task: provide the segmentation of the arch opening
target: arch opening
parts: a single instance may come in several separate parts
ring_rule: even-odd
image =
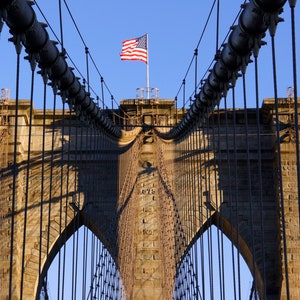
[[[125,294],[119,270],[116,263],[108,250],[94,233],[89,229],[83,225],[71,235],[57,253],[50,265],[42,281],[42,285],[37,297],[37,299],[43,300],[50,299],[102,299],[106,296],[110,299],[125,299]]]
[[[215,225],[210,225],[198,238],[194,243],[181,261],[178,267],[175,280],[174,299],[241,299],[260,300],[258,292],[255,286],[253,277],[249,268],[240,251],[228,237]]]

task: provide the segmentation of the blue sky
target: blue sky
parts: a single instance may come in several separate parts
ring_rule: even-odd
[[[111,106],[110,92],[118,104],[121,99],[136,98],[136,88],[146,87],[146,64],[139,61],[121,61],[119,56],[123,40],[149,33],[149,55],[150,87],[159,88],[159,97],[164,98],[174,98],[177,94],[192,58],[214,0],[164,1],[155,0],[150,2],[133,0],[123,1],[108,1],[104,3],[94,0],[79,0],[67,2],[80,33],[109,90],[105,90],[104,98],[106,105]],[[282,16],[287,22],[279,24],[277,50],[278,55],[283,58],[278,64],[278,95],[285,98],[287,86],[293,85],[291,72],[283,72],[287,69],[292,70],[290,65],[291,59],[290,40],[288,32],[290,26],[288,22],[290,13],[288,6]],[[79,69],[82,75],[75,73],[80,77],[86,77],[86,62],[85,47],[68,14],[63,3],[63,22],[64,44],[69,56]],[[0,87],[9,87],[11,91],[11,98],[15,98],[15,63],[14,48],[7,40],[9,36],[7,27],[4,27],[0,38],[1,68],[6,71],[0,73]],[[197,76],[198,80],[203,77],[214,57],[216,46],[216,7],[199,46],[197,70]],[[219,45],[221,44],[240,9],[242,1],[237,0],[220,1],[220,24]],[[269,45],[261,49],[261,61],[263,61],[260,78],[264,81],[260,91],[260,98],[273,97],[272,75],[269,69],[271,57],[269,52],[270,44],[268,35],[265,39]],[[36,1],[46,17],[56,35],[60,36],[59,29],[58,1],[40,1]],[[90,61],[89,63],[90,84],[97,95],[102,99],[100,77]],[[21,75],[23,79],[20,96],[21,99],[29,99],[29,85],[25,79],[29,78],[28,71],[28,63],[24,60]],[[195,65],[193,64],[186,81],[186,97],[192,95],[195,77],[194,73]],[[253,88],[250,84],[248,88],[249,100],[254,100]],[[40,106],[42,93],[37,93],[35,105]],[[45,22],[35,6],[33,6],[41,22]],[[50,38],[55,39],[49,28]],[[183,99],[182,94],[178,94],[178,99]],[[299,4],[296,10],[296,16],[299,11]],[[68,64],[72,65],[68,58]]]

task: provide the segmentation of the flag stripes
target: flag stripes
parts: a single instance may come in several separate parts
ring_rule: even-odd
[[[148,62],[147,35],[123,41],[122,46],[122,51],[120,55],[122,61],[123,60],[139,60],[144,62],[147,64]]]

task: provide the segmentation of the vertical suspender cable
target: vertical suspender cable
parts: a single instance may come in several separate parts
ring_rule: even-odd
[[[192,191],[191,193],[192,187],[192,182],[190,179],[191,172],[190,171],[192,156],[193,156],[192,151],[192,144],[191,146],[192,140],[192,133],[190,133],[187,140],[187,157],[189,157],[186,161],[186,193],[187,197],[186,206],[186,214],[187,234],[187,240],[190,240],[191,236],[191,228],[190,210],[191,208],[190,207],[192,199]]]
[[[283,193],[282,171],[281,168],[281,157],[280,134],[279,111],[278,97],[277,92],[277,76],[276,65],[275,42],[275,32],[271,32],[272,57],[273,73],[274,94],[275,102],[275,112],[276,132],[276,136],[277,158],[277,167],[279,186],[279,197],[281,212],[281,221],[282,231],[283,247],[284,269],[286,286],[286,290],[287,300],[291,299],[290,298],[289,287],[289,274],[288,267],[287,246],[286,239],[285,216],[285,209]]]
[[[95,177],[97,173],[96,171],[97,153],[96,149],[97,135],[97,131],[94,126],[93,121],[91,121],[90,124],[91,129],[90,144],[89,148],[91,152],[89,156],[89,158],[92,163],[90,169],[91,176],[91,180],[89,184],[91,186],[96,186],[95,181]],[[89,259],[89,286],[87,286],[87,290],[90,290],[92,286],[93,280],[94,271],[95,259],[94,259],[96,254],[95,249],[95,238],[96,238],[94,233],[90,231],[90,243],[89,241],[90,247],[90,251],[88,261]]]
[[[264,232],[265,228],[264,229],[263,201],[262,186],[263,188],[262,171],[262,154],[261,133],[260,118],[259,97],[258,88],[259,84],[258,71],[258,57],[256,53],[254,53],[255,80],[255,84],[256,106],[256,119],[257,141],[257,150],[258,168],[259,190],[260,222],[260,226],[262,247],[261,248],[263,260],[262,263],[262,272],[263,282],[266,283],[265,262],[265,246],[264,242],[265,242]],[[263,293],[265,299],[267,298],[266,291],[266,284],[264,284],[264,288]]]
[[[92,173],[93,182],[91,182],[91,186],[96,186],[96,183],[94,179],[97,173],[97,156],[98,152],[97,151],[98,133],[99,133],[94,127],[92,123],[91,126],[93,126],[93,129],[91,139],[91,144],[90,148],[92,151],[92,155],[90,155],[90,159],[92,160],[92,166],[90,170]],[[90,283],[89,290],[91,290],[91,298],[93,293],[92,293],[95,270],[95,257],[97,254],[95,247],[96,249],[96,239],[97,239],[94,233],[92,233],[91,242],[90,264]]]
[[[232,187],[231,178],[232,176],[230,156],[229,150],[230,144],[229,145],[228,118],[228,112],[227,97],[224,97],[225,115],[225,125],[226,155],[227,167],[228,193],[230,210],[229,215],[229,217],[232,221],[233,217],[233,200],[232,191],[233,191]],[[230,229],[231,248],[232,270],[232,278],[234,295],[234,299],[237,299],[236,276],[235,256],[234,254],[235,250],[233,242],[234,239],[233,234],[233,224],[231,224]]]
[[[100,243],[99,239],[96,239],[96,250],[95,268],[95,272],[93,277],[93,281],[90,290],[90,298],[93,299],[97,299],[98,286],[99,274],[98,276],[99,267],[100,249],[99,250]]]
[[[201,166],[201,157],[202,153],[201,148],[201,141],[200,137],[201,131],[202,133],[201,128],[197,127],[196,136],[196,149],[198,149],[197,162],[196,166],[197,182],[197,188],[198,190],[197,199],[196,203],[197,207],[196,211],[198,212],[197,219],[199,224],[202,224],[203,219],[202,214],[202,198],[201,196],[202,192],[202,188],[201,186],[202,182],[201,173],[202,175]],[[199,285],[201,284],[201,272],[200,261],[198,256],[198,252],[200,252],[199,245],[199,241],[197,241],[195,255],[196,255],[195,260],[197,274],[197,288],[199,297],[201,297],[201,293]]]
[[[216,188],[217,185],[215,172],[216,168],[215,153],[213,153],[214,156],[212,160],[210,157],[210,149],[215,149],[215,125],[213,112],[208,119],[204,127],[207,131],[206,133],[208,144],[204,148],[205,170],[208,170],[205,172],[206,190],[206,217],[208,218],[207,223],[207,247],[209,275],[210,294],[210,298],[214,299],[215,295],[214,264],[214,252],[215,252],[213,244],[215,236],[212,225],[212,209],[218,209],[218,207],[214,207],[213,200],[217,206],[218,202]],[[218,51],[219,27],[219,1],[217,1],[216,35],[215,45],[216,47],[216,54]],[[222,295],[222,291],[220,289],[220,295]],[[214,187],[212,191],[212,183]],[[213,6],[216,4],[215,0]],[[211,175],[213,171],[214,176]],[[215,199],[212,198],[214,194]],[[216,211],[213,213],[217,213]],[[218,232],[215,233],[218,234]]]
[[[83,241],[82,246],[83,250],[82,259],[82,287],[81,285],[82,293],[82,299],[85,299],[86,297],[85,289],[86,283],[86,264],[87,240],[87,228],[85,225],[83,228]]]
[[[86,298],[87,284],[87,280],[88,260],[89,232],[88,228],[84,225],[84,241],[83,268],[82,289],[82,294],[83,298]],[[86,166],[90,165],[89,164],[89,155],[88,151],[91,147],[92,142],[91,137],[92,139],[92,130],[91,126],[86,127],[85,149],[84,154],[85,152],[85,158]],[[87,178],[87,185],[92,187],[92,183],[90,182],[92,177],[90,173],[86,176]]]
[[[182,102],[183,100],[182,109],[182,116],[184,115],[185,105],[185,100],[186,94],[185,96],[186,84],[185,86],[186,81],[184,78],[182,82],[183,90],[183,98]]]
[[[193,194],[191,205],[192,218],[190,219],[192,220],[191,225],[191,234],[194,235],[197,231],[197,214],[196,216],[197,210],[197,200],[198,196],[197,189],[197,185],[198,181],[196,180],[197,168],[197,133],[196,124],[192,125],[195,129],[193,130],[192,137],[192,143],[193,157],[191,163],[191,173],[190,180],[191,180],[193,184],[192,189],[192,196]],[[197,296],[198,282],[197,269],[197,265],[196,263],[197,261],[195,253],[197,252],[195,248],[197,246],[194,244],[191,249],[191,260],[193,263],[193,276],[191,280],[193,284],[193,289],[191,290],[192,296],[193,298],[193,295]]]
[[[87,249],[87,233],[86,220],[84,220],[83,232],[83,236],[81,236],[82,242],[82,260],[81,265],[82,263],[81,269],[82,267],[81,289],[82,299],[85,299],[86,295],[85,293],[86,277],[86,258],[85,260],[87,253],[86,255]],[[85,140],[85,145],[84,154],[86,163],[87,165],[87,130],[89,129],[85,128],[86,130],[85,135],[86,133]],[[86,172],[86,170],[83,171]]]
[[[297,166],[296,164],[297,171],[298,193],[298,209],[299,227],[300,230],[300,157],[299,134],[299,127],[298,106],[298,102],[297,79],[297,68],[296,45],[296,40],[295,17],[295,12],[296,0],[289,0],[290,7],[291,13],[291,20],[292,42],[292,50],[293,70],[293,74],[294,96],[294,104],[295,116],[294,120],[295,124],[295,135],[296,141],[295,145],[296,149],[296,158]]]
[[[56,120],[56,110],[57,96],[57,92],[54,88],[53,106],[52,121],[51,143],[50,166],[49,190],[49,197],[48,214],[47,227],[48,225],[47,236],[46,254],[48,255],[50,250],[50,239],[51,233],[50,235],[51,227],[51,218],[52,204],[51,206],[54,186],[56,181],[56,177],[54,180],[53,177],[54,167],[56,166],[56,162],[57,158],[54,156],[55,144],[55,134],[56,130],[55,126]],[[44,283],[47,283],[48,279],[48,274],[46,274],[44,281]]]
[[[217,127],[217,133],[220,133],[219,132],[219,127],[220,126],[216,126],[215,117],[215,115],[213,112],[212,117],[212,122],[211,126],[212,130],[211,136],[212,134],[212,138],[211,146],[214,150],[213,155],[213,171],[212,169],[213,174],[212,178],[213,182],[213,193],[215,197],[214,201],[215,205],[214,207],[215,209],[214,213],[216,217],[218,215],[219,207],[220,201],[219,203],[218,192],[218,183],[217,174],[216,170],[218,169],[217,166],[217,156],[219,148],[215,145],[218,145],[218,141],[219,137],[218,134],[216,136],[216,127]],[[214,244],[216,241],[217,245],[217,250],[213,247],[214,248],[213,252],[218,254],[217,255],[217,264],[219,267],[218,273],[219,275],[219,289],[220,297],[219,295],[220,300],[224,299],[223,298],[222,295],[221,282],[220,277],[221,279],[221,274],[219,250],[219,230],[217,226],[215,226],[216,228],[214,236]],[[219,106],[217,110],[217,115],[219,115]],[[216,225],[218,224],[213,224]]]
[[[200,193],[201,201],[201,208],[200,206],[201,219],[204,219],[203,194],[203,185],[204,187],[205,189],[205,182],[204,184],[202,183],[203,179],[205,181],[205,172],[202,171],[202,166],[205,167],[205,163],[204,158],[202,159],[202,155],[204,157],[205,153],[205,142],[204,125],[202,125],[200,130],[201,134],[201,138],[203,138],[199,140],[203,142],[201,143],[200,144],[200,150],[201,148],[199,164],[200,162],[200,173],[199,175],[201,179],[201,184],[200,182],[201,190],[201,195]],[[202,294],[203,299],[206,299],[205,288],[205,274],[204,261],[205,263],[204,254],[204,240],[203,233],[200,237],[199,245],[200,255],[201,274]]]
[[[228,169],[229,186],[230,208],[230,218],[232,221],[233,217],[233,197],[232,192],[233,190],[231,182],[231,173],[232,175],[231,163],[229,155],[229,141],[228,134],[229,136],[228,129],[228,120],[227,99],[225,96],[225,118],[226,126],[225,124],[226,130],[226,147],[227,151]],[[230,228],[231,246],[232,266],[233,285],[234,291],[234,299],[237,299],[237,293],[236,278],[236,274],[235,253],[235,248],[233,242],[234,239],[233,234],[233,225],[232,223]],[[235,177],[237,176],[235,173]]]
[[[248,121],[247,104],[246,87],[246,83],[245,72],[246,71],[242,70],[243,95],[244,108],[245,128],[245,135],[246,151],[246,155],[247,163],[246,161],[247,174],[247,178],[248,195],[247,199],[249,203],[250,219],[251,242],[251,247],[253,252],[252,254],[252,258],[253,278],[254,286],[255,288],[257,284],[256,279],[256,253],[254,239],[254,225],[253,216],[254,212],[253,207],[253,199],[251,172],[250,156],[249,141],[249,130]],[[255,292],[255,300],[257,300],[257,295]]]
[[[78,270],[80,269],[79,262],[79,240],[81,243],[81,249],[85,249],[83,247],[84,243],[82,243],[82,234],[79,234],[79,228],[76,232],[76,242],[75,263],[75,268],[74,273],[75,271],[74,278],[75,282],[74,287],[74,298],[75,300],[78,292],[79,294],[78,282],[79,284],[79,278],[78,274],[79,274]],[[84,145],[86,145],[86,140],[85,142],[84,138],[86,134],[86,126],[85,126],[81,123],[79,119],[77,119],[77,126],[75,127],[79,126],[80,130],[80,136],[79,154],[77,150],[76,152],[79,156],[80,164],[79,166],[83,167],[84,166],[83,161],[84,163],[85,154],[85,150]],[[85,201],[83,200],[79,192],[78,207],[82,207],[83,203],[81,203],[81,201]],[[86,172],[85,171],[82,167],[82,172]],[[78,221],[79,223],[79,218]],[[84,226],[83,229],[84,231]]]
[[[214,137],[214,133],[210,133],[214,131],[213,125],[214,113],[211,113],[208,119],[205,127],[207,131],[206,133],[208,138],[207,137],[208,142],[206,146],[207,148],[205,152],[206,154],[206,170],[207,168],[206,177],[207,187],[206,194],[207,208],[206,206],[208,228],[207,229],[207,247],[209,274],[210,294],[210,298],[213,300],[215,296],[214,295],[215,291],[214,282],[214,264],[212,244],[213,240],[213,230],[212,225],[213,227],[212,216],[212,208],[213,210],[212,203],[213,199],[212,198],[213,194],[212,187],[212,179],[211,175],[212,171],[212,167],[214,170],[214,160],[210,158],[211,154],[211,149],[213,149]]]
[[[187,153],[189,157],[186,162],[187,162],[187,167],[186,186],[186,195],[188,195],[187,203],[186,208],[186,213],[187,227],[188,225],[187,232],[187,240],[191,240],[192,229],[191,224],[191,216],[190,212],[192,199],[193,195],[192,190],[193,192],[193,183],[191,180],[191,172],[190,167],[191,169],[191,163],[193,159],[192,144],[192,136],[193,136],[192,132],[189,136],[187,146],[188,146]]]
[[[214,174],[215,189],[216,199],[216,207],[217,211],[216,212],[218,220],[219,218],[218,224],[219,228],[217,228],[217,251],[218,255],[219,275],[220,299],[221,300],[225,297],[224,272],[224,262],[223,239],[223,229],[222,214],[222,210],[218,208],[222,205],[222,195],[218,188],[217,169],[220,175],[221,171],[221,155],[222,153],[221,148],[220,115],[220,107],[218,104],[217,109],[217,125],[213,117],[213,124],[214,132],[213,130],[214,148],[216,149],[214,157],[214,163],[215,167]],[[217,126],[217,132],[215,135],[215,132]],[[217,160],[216,155],[219,155]]]
[[[71,300],[76,299],[76,292],[77,268],[78,250],[78,229],[77,224],[74,224],[74,230],[77,229],[73,234],[72,237],[72,273],[71,278],[72,276],[71,289]],[[78,205],[76,201],[74,205]],[[74,218],[76,213],[77,212],[74,212]]]
[[[208,119],[207,123],[203,124],[203,132],[204,136],[203,147],[203,162],[204,172],[203,176],[204,182],[204,191],[202,195],[207,198],[202,201],[206,201],[206,205],[204,209],[205,210],[205,214],[204,216],[207,221],[207,240],[207,244],[206,246],[205,244],[205,238],[202,239],[202,243],[203,258],[202,265],[203,263],[203,280],[206,276],[208,279],[209,291],[208,295],[211,297],[212,292],[211,279],[211,266],[209,258],[208,261],[208,273],[206,268],[205,263],[207,259],[205,255],[205,247],[209,245],[208,244],[210,235],[209,234],[209,224],[208,219],[209,217],[208,212],[210,192],[209,189],[209,160],[206,155],[209,155],[209,145],[207,144],[209,140],[208,133],[208,125],[209,121]],[[208,246],[207,248],[206,249],[207,255],[209,255],[209,251]],[[203,281],[203,288],[206,289],[206,286]],[[203,297],[205,298],[204,294]]]
[[[216,26],[216,53],[218,53],[219,45],[219,27],[220,11],[220,0],[217,0],[217,18],[216,23],[217,21]]]
[[[85,46],[86,62],[87,78],[87,90],[89,94],[90,92],[90,86],[89,71],[89,50],[87,46]]]
[[[195,61],[195,80],[194,85],[195,85],[194,90],[195,96],[197,93],[197,87],[198,81],[197,77],[198,69],[198,49],[197,47],[194,51]]]
[[[206,129],[207,141],[206,149],[205,154],[206,152],[206,170],[207,168],[206,177],[207,186],[206,193],[206,199],[207,203],[206,212],[208,226],[207,231],[207,247],[209,270],[210,297],[210,299],[214,300],[214,277],[212,247],[213,234],[212,233],[212,220],[211,216],[212,216],[211,206],[212,196],[211,185],[212,181],[211,176],[211,171],[212,163],[210,157],[210,149],[212,149],[212,137],[210,131],[211,126],[212,128],[211,120],[214,117],[212,112],[208,119],[205,127]]]
[[[88,230],[88,236],[92,235],[91,236],[90,263],[90,284],[91,284],[89,288],[90,290],[92,288],[94,269],[93,270],[94,262],[94,254],[95,256],[94,248],[94,244],[95,238],[94,234],[90,234]],[[95,142],[96,144],[95,129],[93,127],[92,120],[89,124],[90,130],[91,131],[89,143],[89,150],[93,152],[89,155],[89,159],[93,161],[94,158],[96,162],[95,153]],[[85,46],[86,62],[87,88],[89,94],[90,92],[90,81],[89,60],[89,50],[87,46]],[[88,177],[91,181],[97,172],[93,172],[95,167],[95,163],[92,163],[92,168],[88,169],[93,173],[89,176]],[[104,82],[102,76],[101,79],[102,94],[104,93],[103,86]],[[89,186],[91,186],[96,185],[92,182],[88,182]],[[88,287],[86,285],[85,289],[87,290]],[[87,264],[86,262],[86,267],[88,268]],[[92,296],[92,291],[91,293],[91,298]],[[88,251],[86,254],[88,255]]]
[[[71,143],[72,139],[71,135],[72,121],[72,110],[70,105],[69,104],[68,117],[67,123],[68,127],[68,131],[67,135],[68,137],[67,154],[66,173],[64,182],[65,186],[65,211],[63,212],[64,218],[64,226],[63,224],[64,231],[63,244],[64,242],[63,251],[63,260],[62,281],[62,300],[64,299],[65,289],[66,264],[67,251],[67,247],[66,245],[67,239],[66,232],[65,230],[68,225],[68,213],[69,201],[70,183],[73,183],[73,180],[70,180],[70,169],[71,161],[70,163],[71,155]]]
[[[186,162],[186,141],[183,141],[182,146],[182,155],[183,159],[182,166],[183,174],[187,173],[186,172],[185,168]],[[181,190],[182,194],[186,201],[185,186],[185,176],[183,175],[181,179]],[[180,216],[182,219],[183,221],[185,218],[185,206],[182,206],[182,216]],[[182,230],[184,234],[182,235],[185,235],[185,228],[182,229]]]
[[[47,76],[44,75],[46,74],[42,74],[43,76],[43,113],[42,130],[41,161],[41,175],[40,196],[40,201],[39,206],[40,204],[39,226],[39,252],[38,263],[39,277],[39,281],[43,279],[40,276],[42,269],[42,251],[43,243],[42,239],[43,235],[43,220],[44,200],[45,178],[45,142],[46,128],[45,130],[46,124],[46,105],[47,93],[46,95],[47,89]]]
[[[84,226],[83,231],[84,229],[83,243],[82,248],[83,246],[82,265],[82,275],[83,273],[82,280],[82,299],[86,299],[87,285],[88,268],[89,242],[89,234],[90,236],[89,230],[87,226],[87,219],[85,218],[84,222]],[[86,126],[85,136],[84,151],[85,159],[84,157],[85,163],[85,167],[84,171],[86,174],[86,182],[87,186],[91,186],[91,176],[89,163],[90,155],[89,151],[91,151],[91,137],[90,139],[91,132],[91,128],[88,123]],[[88,198],[86,198],[85,201],[88,201]],[[85,196],[89,197],[89,194]]]
[[[101,76],[100,80],[101,82],[101,87],[102,99],[102,103],[103,111],[105,109],[105,105],[104,94],[104,80],[102,76]]]
[[[60,32],[60,39],[61,47],[61,51],[64,52],[64,42],[63,27],[62,10],[62,4],[61,0],[58,0],[59,10],[59,16]]]
[[[91,247],[90,252],[91,250],[90,257],[91,255],[90,264],[90,281],[89,290],[89,294],[91,297],[92,300],[93,291],[94,287],[93,288],[94,272],[94,259],[96,254],[95,249],[95,236],[92,232],[91,241]],[[90,296],[86,297],[89,298],[89,297]]]
[[[64,139],[65,113],[65,104],[63,101],[63,105],[62,126],[62,137],[61,142],[62,140],[61,151],[61,156],[60,189],[60,207],[59,228],[59,236],[61,236],[62,230],[62,224],[63,210],[62,212],[63,204],[62,202],[63,198],[64,170],[64,145],[65,137]],[[60,35],[61,49],[62,52],[64,52],[64,40],[63,29],[62,8],[62,4],[61,0],[58,0],[59,10]],[[60,291],[61,287],[61,248],[62,244],[60,244],[59,247],[59,251],[58,256],[59,254],[58,263],[58,283],[57,294],[57,298],[60,299],[60,292],[61,292],[63,296],[64,290]]]
[[[65,147],[65,102],[63,102],[62,116],[61,129],[61,150],[60,171],[60,185],[59,206],[59,235],[60,237],[62,233],[62,229],[63,207],[63,199],[64,175],[65,155],[64,156]],[[59,245],[58,258],[58,267],[57,282],[58,286],[57,287],[57,299],[62,299],[60,298],[61,288],[61,253],[62,241],[63,240],[59,239],[60,243]]]
[[[195,156],[194,137],[194,129],[193,131],[190,135],[190,150],[189,152],[191,153],[188,174],[188,179],[190,183],[189,185],[189,189],[191,189],[190,196],[189,206],[188,209],[189,213],[188,218],[190,220],[189,231],[189,240],[192,239],[194,233],[194,229],[193,225],[194,221],[194,214],[195,210],[194,206],[195,200],[195,192],[196,190],[195,185],[195,181],[193,177],[194,172],[193,168],[195,163],[194,162]]]
[[[28,212],[29,190],[29,184],[30,170],[31,148],[32,129],[33,109],[33,100],[35,69],[36,64],[31,60],[31,81],[30,104],[29,118],[28,131],[28,146],[27,153],[26,176],[25,194],[24,213],[24,218],[23,235],[23,239],[22,243],[23,247],[22,252],[21,274],[20,291],[20,300],[24,299],[23,298],[24,277],[25,255],[26,244],[27,230],[27,216]]]
[[[64,182],[65,188],[64,186],[65,193],[64,198],[65,196],[65,206],[64,204],[65,209],[62,213],[64,218],[63,227],[64,231],[63,242],[63,249],[62,270],[62,299],[64,299],[65,289],[65,285],[66,265],[66,261],[67,253],[66,255],[67,248],[66,243],[67,239],[66,232],[65,230],[68,224],[68,208],[70,182],[70,162],[71,140],[71,134],[72,116],[72,112],[70,107],[69,106],[68,118],[67,122],[68,128],[67,137],[68,135],[68,143],[66,151],[67,151],[66,156],[66,173],[64,177]]]
[[[220,229],[217,230],[217,237],[219,269],[219,273],[220,299],[222,300],[225,295],[224,267],[224,262],[223,239],[222,229],[223,225],[222,219],[221,210],[218,209],[222,202],[222,198],[218,199],[217,178],[217,168],[216,163],[217,165],[216,159],[214,154],[214,158],[215,168],[214,175],[216,202],[216,209],[219,210],[215,213],[221,213],[218,217],[220,221],[219,223]],[[219,50],[219,40],[220,18],[220,0],[217,0],[216,3],[217,7],[216,10],[216,39],[215,44],[216,47],[215,52],[217,57]],[[218,128],[217,137],[218,145],[214,146],[215,150],[217,148],[219,152],[219,167],[218,169],[220,174],[221,168],[221,159],[220,138],[221,140],[220,131],[220,107],[218,104],[217,108],[218,116],[218,120],[217,124]],[[213,135],[214,135],[216,123],[213,124]],[[215,135],[212,136],[215,144]],[[213,123],[214,121],[214,116],[213,118]],[[221,233],[221,238],[219,237]],[[226,102],[226,97],[225,100]]]
[[[76,296],[76,285],[77,277],[78,243],[79,220],[78,216],[79,212],[78,211],[74,211],[74,218],[77,217],[76,220],[73,225],[73,232],[74,232],[72,236],[72,282],[71,299],[74,300]],[[74,189],[75,193],[73,197],[72,201],[79,210],[81,206],[80,203],[80,195],[78,191],[78,165],[81,163],[77,160],[81,158],[81,150],[78,146],[79,134],[79,130],[78,130],[80,122],[78,118],[76,118],[75,123],[75,147],[74,145],[75,159],[74,164],[77,168],[74,168]],[[80,129],[80,133],[82,133],[81,127]]]
[[[20,41],[14,40],[15,47],[16,49],[17,59],[16,82],[16,89],[15,112],[14,135],[13,160],[12,171],[13,172],[12,195],[11,212],[11,216],[10,249],[10,259],[9,283],[8,300],[12,299],[13,293],[12,287],[13,279],[14,252],[15,222],[15,210],[17,195],[16,196],[17,190],[17,177],[19,170],[18,171],[17,158],[18,128],[19,96],[20,71],[20,60],[21,46]],[[14,38],[18,40],[18,36]]]
[[[235,216],[236,220],[238,220],[239,214],[239,209],[238,202],[239,198],[238,191],[238,174],[237,153],[237,139],[236,141],[237,134],[237,130],[236,126],[237,122],[236,115],[236,106],[235,91],[235,87],[233,87],[232,90],[232,96],[233,118],[233,146],[234,168],[234,175],[235,197],[234,202],[235,200],[235,212],[236,210]],[[239,295],[238,299],[242,299],[241,296],[241,285],[240,254],[240,239],[239,226],[239,222],[237,221],[236,235],[237,241],[237,252],[238,256],[237,260],[238,278],[238,295]]]
[[[194,170],[195,174],[196,182],[196,190],[197,192],[195,202],[195,214],[198,213],[195,216],[195,229],[198,223],[199,225],[201,221],[200,212],[200,198],[201,188],[200,186],[201,182],[199,174],[199,168],[201,167],[199,164],[199,155],[201,155],[201,153],[199,143],[199,130],[200,129],[196,128],[195,133],[195,151],[197,152],[195,166]],[[198,249],[198,241],[194,247],[196,248],[194,254],[195,252],[195,259],[194,257],[195,263],[195,269],[197,281],[197,294],[199,294],[199,270]]]

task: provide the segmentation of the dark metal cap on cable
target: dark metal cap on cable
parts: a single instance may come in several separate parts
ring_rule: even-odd
[[[213,110],[215,106],[219,103],[222,97],[226,95],[229,89],[234,86],[238,77],[240,77],[240,72],[244,73],[248,64],[252,61],[250,58],[252,54],[257,55],[259,49],[265,42],[261,40],[265,36],[265,32],[269,29],[271,34],[275,32],[275,28],[278,22],[282,20],[278,15],[282,12],[282,8],[287,0],[251,0],[242,6],[243,10],[238,21],[238,25],[232,27],[232,31],[229,36],[228,41],[221,50],[215,57],[216,61],[198,94],[195,95],[195,99],[190,108],[179,124],[172,129],[169,133],[160,134],[162,137],[172,139],[186,134],[191,127],[200,126]]]
[[[51,41],[43,23],[38,22],[34,11],[31,6],[33,2],[22,0],[5,0],[0,2],[0,21],[4,21],[10,29],[10,32],[13,36],[12,40],[18,50],[22,44],[29,55],[29,58],[35,60],[44,75],[46,74],[54,90],[59,90],[63,100],[67,102],[78,114],[84,113],[87,118],[94,120],[94,123],[102,128],[115,137],[121,137],[121,129],[113,124],[111,120],[104,115],[99,107],[93,100],[75,75],[72,68],[67,65],[65,53],[61,53],[56,46],[56,42]]]

